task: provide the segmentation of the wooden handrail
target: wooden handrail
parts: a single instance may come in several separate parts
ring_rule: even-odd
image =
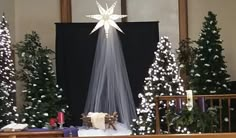
[[[202,97],[204,97],[205,100],[210,100],[210,107],[213,107],[214,105],[214,100],[218,100],[218,106],[221,107],[222,107],[222,100],[226,99],[227,100],[228,118],[229,118],[228,129],[229,133],[231,130],[231,115],[230,111],[231,105],[231,99],[236,99],[236,94],[218,94],[214,95],[193,95],[193,99],[196,100]],[[159,101],[167,101],[181,99],[187,100],[187,96],[185,95],[175,95],[173,96],[159,96],[155,98],[156,106],[156,133],[159,134],[160,134],[160,120],[159,115],[160,117],[159,108]],[[220,130],[218,131],[222,132],[222,108],[220,108],[219,117]]]
[[[205,97],[205,99],[228,99],[229,96],[231,100],[232,99],[236,99],[236,94],[217,94],[215,95],[194,95],[193,98],[196,99],[200,97]],[[186,95],[176,95],[172,96],[159,96],[155,98],[158,98],[160,100],[167,100],[180,98],[185,99],[187,98]]]

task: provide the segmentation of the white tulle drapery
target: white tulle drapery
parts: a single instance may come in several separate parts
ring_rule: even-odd
[[[85,113],[94,112],[104,112],[110,114],[114,112],[118,112],[119,117],[119,121],[129,126],[132,121],[132,119],[136,117],[135,107],[131,90],[126,68],[125,61],[123,55],[121,43],[118,36],[117,31],[113,28],[109,28],[109,35],[107,38],[103,27],[99,31],[96,50],[91,77],[90,81],[89,88],[85,109]]]

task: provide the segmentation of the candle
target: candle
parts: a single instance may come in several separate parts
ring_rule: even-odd
[[[193,97],[192,90],[186,90],[187,96],[187,104],[186,105],[189,111],[191,111],[193,107]]]
[[[49,125],[50,123],[51,128],[55,128],[56,126],[56,118],[50,118]]]
[[[62,112],[58,112],[58,117],[57,115],[58,123],[59,124],[63,124],[64,122],[64,113]]]

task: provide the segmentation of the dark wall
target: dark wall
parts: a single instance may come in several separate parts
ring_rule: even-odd
[[[57,23],[56,26],[56,65],[57,77],[59,85],[64,89],[65,95],[68,99],[68,102],[71,108],[70,109],[72,113],[72,121],[74,125],[79,125],[81,122],[80,117],[83,112],[84,108],[90,79],[90,75],[92,70],[93,60],[96,46],[97,36],[97,32],[91,35],[88,35],[95,25],[94,23]],[[134,100],[137,107],[138,103],[138,99],[137,97],[138,93],[142,92],[142,88],[144,79],[147,74],[148,69],[152,62],[154,57],[154,51],[156,50],[156,46],[159,39],[159,35],[158,22],[136,22],[134,23],[118,23],[118,24],[125,34],[119,33],[122,45],[131,87],[133,94]]]

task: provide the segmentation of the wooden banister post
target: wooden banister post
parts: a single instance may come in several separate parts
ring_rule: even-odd
[[[219,112],[220,124],[220,132],[222,132],[222,110],[223,108],[222,103],[222,99],[220,97],[219,102],[219,106],[220,114]]]
[[[231,100],[232,99],[228,98],[228,116],[229,120],[228,127],[228,131],[231,132],[231,108],[230,110],[231,106]]]
[[[156,97],[155,101],[156,99],[156,134],[160,134],[160,118],[159,105],[159,97]]]

